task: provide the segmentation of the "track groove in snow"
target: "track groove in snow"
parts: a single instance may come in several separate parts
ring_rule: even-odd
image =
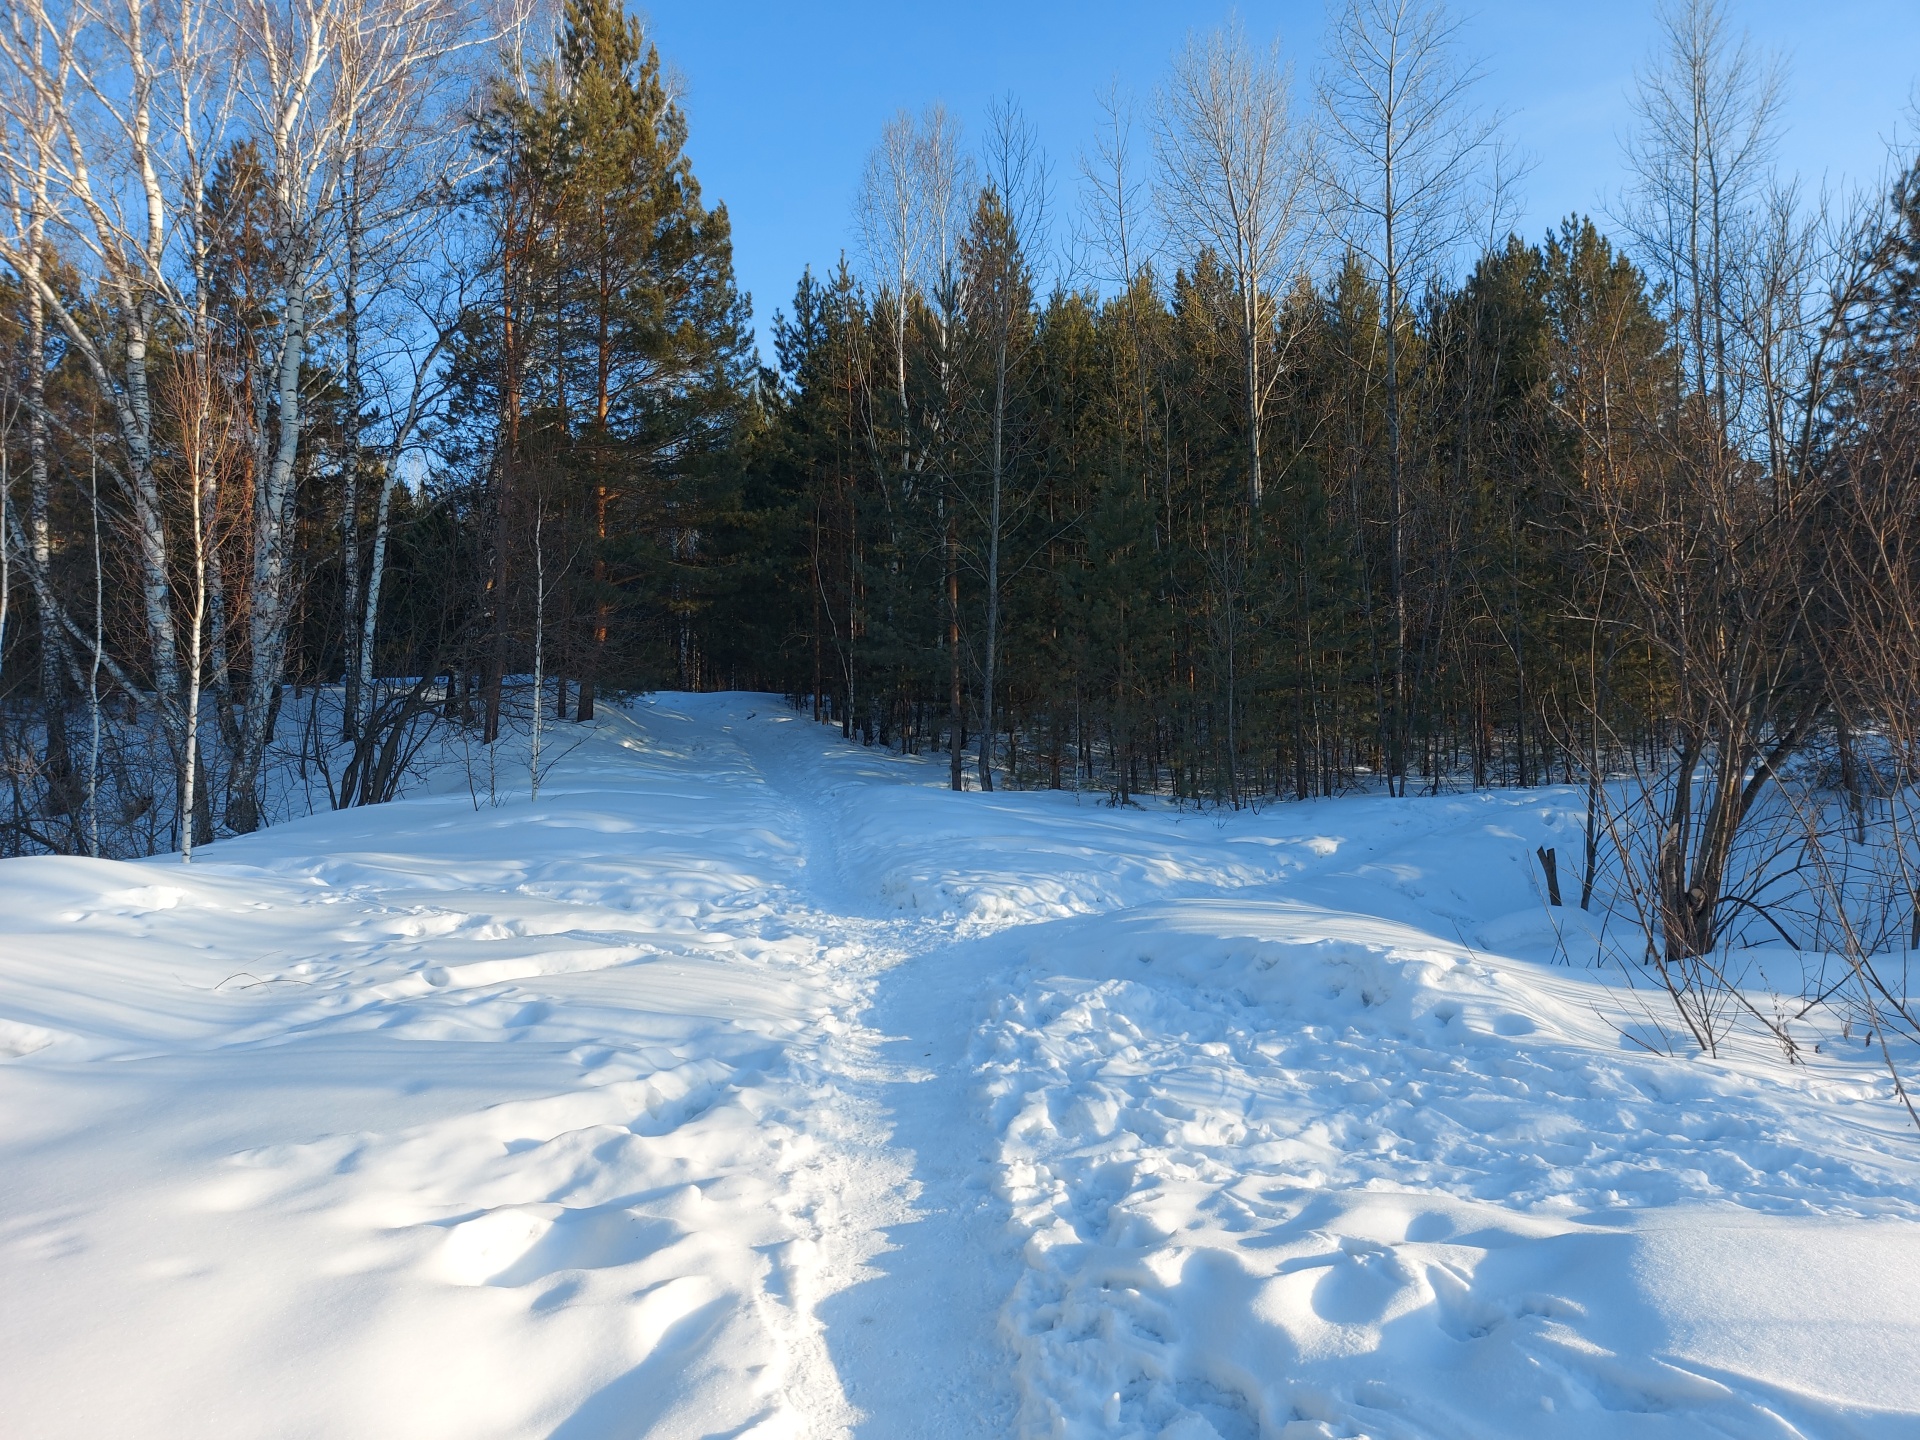
[[[559,766],[539,802],[475,808],[466,791],[292,824],[177,864],[38,860],[0,864],[0,1433],[41,1436],[612,1437],[1004,1437],[1899,1436],[1920,1434],[1920,1164],[1872,1069],[1835,1058],[1789,1073],[1761,1055],[1674,1061],[1624,1049],[1603,991],[1531,899],[1527,855],[1575,833],[1567,797],[1550,793],[1282,807],[1254,815],[1111,809],[1066,795],[948,795],[942,767],[851,748],[763,696],[656,697],[609,719]]]

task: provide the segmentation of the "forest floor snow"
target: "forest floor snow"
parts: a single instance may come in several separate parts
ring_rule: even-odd
[[[292,823],[176,861],[7,860],[0,871],[0,1433],[28,1437],[536,1437],[930,1437],[1830,1437],[1920,1436],[1920,1146],[1869,1060],[1832,1052],[1791,1070],[1758,1050],[1713,1060],[1655,1055],[1633,1042],[1637,1013],[1534,894],[1533,846],[1578,847],[1577,797],[1557,790],[1409,800],[1359,798],[1233,814],[1045,793],[952,796],[943,765],[850,746],[766,696],[660,696],[608,716],[556,766],[539,800],[476,805],[468,788]]]

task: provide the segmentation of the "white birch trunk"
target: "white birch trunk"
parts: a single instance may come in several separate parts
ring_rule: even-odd
[[[255,497],[253,589],[249,628],[251,662],[239,753],[235,758],[229,814],[231,826],[243,834],[259,827],[258,785],[275,697],[282,679],[289,608],[288,535],[301,425],[300,369],[305,346],[306,298],[303,282],[292,280],[283,288],[283,315],[276,390],[277,433],[269,466],[257,484]]]
[[[182,758],[181,842],[183,863],[191,862],[194,836],[197,767],[199,759],[199,713],[202,688],[201,679],[203,639],[207,600],[206,533],[204,524],[201,488],[205,480],[200,461],[204,456],[204,448],[195,446],[199,454],[188,459],[194,492],[192,499],[193,566],[194,570]]]
[[[357,652],[358,690],[363,708],[363,717],[356,717],[356,734],[372,710],[374,660],[379,606],[383,585],[384,565],[389,533],[392,495],[397,482],[396,469],[390,464],[380,492],[366,585],[366,593]]]

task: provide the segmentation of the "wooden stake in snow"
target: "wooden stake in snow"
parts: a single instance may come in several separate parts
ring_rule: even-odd
[[[1545,847],[1537,847],[1536,854],[1546,879],[1550,904],[1555,907],[1562,906],[1562,901],[1557,872],[1557,856],[1555,848]]]

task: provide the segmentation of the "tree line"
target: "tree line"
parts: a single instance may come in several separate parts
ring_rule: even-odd
[[[941,106],[889,120],[865,166],[850,254],[802,277],[757,360],[723,206],[705,199],[686,155],[687,118],[647,31],[607,0],[574,0],[558,24],[420,0],[21,0],[0,34],[7,218],[0,241],[5,513],[0,648],[9,852],[143,853],[256,829],[299,793],[338,806],[390,799],[428,754],[483,752],[651,686],[775,689],[862,742],[944,755],[952,787],[1057,786],[1225,804],[1548,782],[1584,784],[1590,813],[1577,884],[1637,895],[1651,954],[1684,993],[1733,922],[1785,923],[1741,848],[1795,766],[1831,766],[1859,836],[1907,772],[1916,665],[1913,595],[1916,171],[1858,205],[1805,194],[1777,166],[1781,77],[1718,0],[1676,0],[1635,88],[1626,183],[1604,226],[1576,215],[1535,241],[1508,233],[1515,168],[1448,10],[1431,0],[1341,0],[1309,80],[1234,26],[1192,39],[1139,107],[1113,94],[1073,184],[1061,183],[1014,100],[993,107],[975,144]],[[1901,858],[1884,883],[1912,902]]]
[[[1583,906],[1601,881],[1646,919],[1648,953],[1686,988],[1733,924],[1787,925],[1764,896],[1780,867],[1754,858],[1755,828],[1789,769],[1836,774],[1857,816],[1905,770],[1913,670],[1884,663],[1906,639],[1913,490],[1913,377],[1916,171],[1859,205],[1806,196],[1776,165],[1782,76],[1712,0],[1662,10],[1659,47],[1636,83],[1627,177],[1608,231],[1577,215],[1534,243],[1506,232],[1511,166],[1444,9],[1407,0],[1356,0],[1334,11],[1324,68],[1303,98],[1280,59],[1232,28],[1190,41],[1138,122],[1113,100],[1062,247],[1049,227],[1050,186],[1030,127],[1008,103],[970,154],[944,109],[892,120],[870,158],[861,196],[859,260],[805,276],[775,329],[779,376],[762,386],[760,431],[747,444],[738,530],[715,534],[709,660],[718,674],[791,694],[862,741],[947,754],[951,786],[1074,786],[1223,803],[1560,782],[1588,788],[1587,838],[1575,874]],[[1915,914],[1905,859],[1882,897]]]

